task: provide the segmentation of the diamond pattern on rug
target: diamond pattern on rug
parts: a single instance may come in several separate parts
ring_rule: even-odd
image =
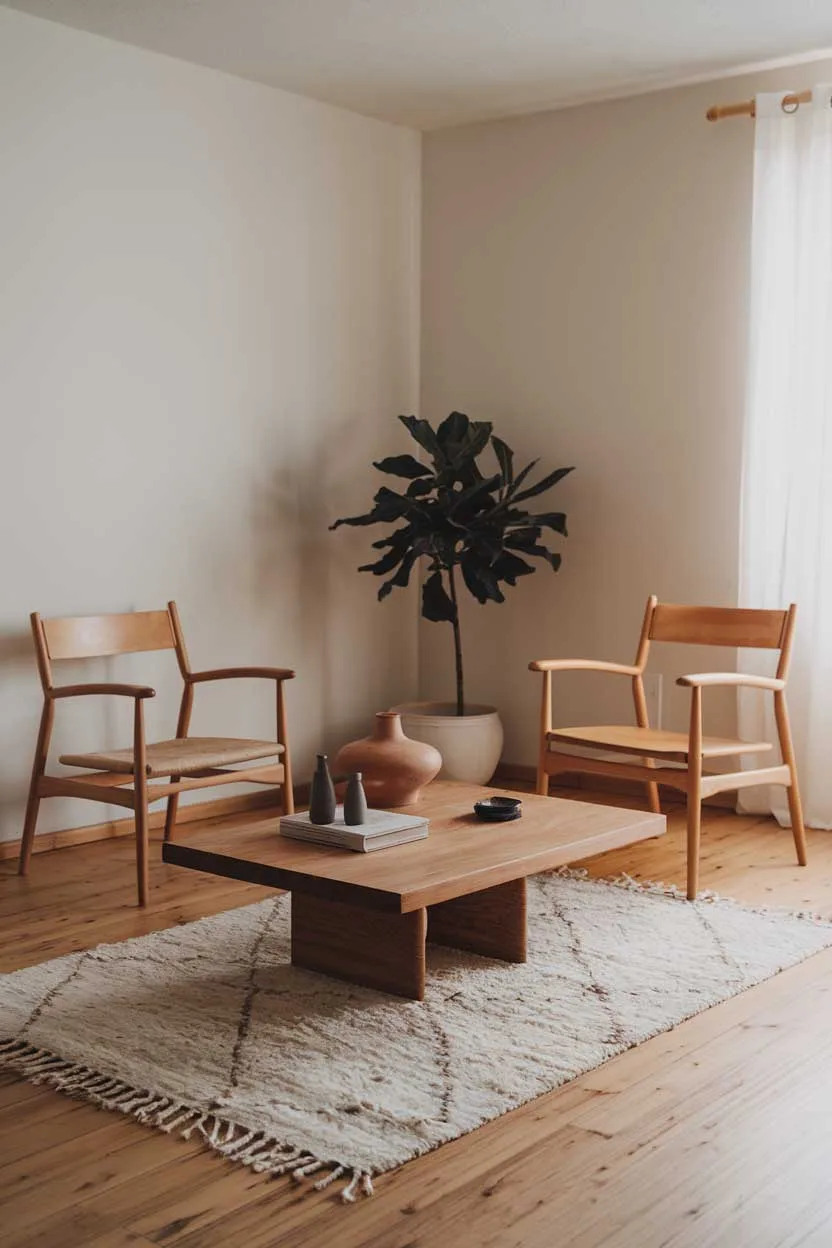
[[[0,978],[0,1064],[167,1130],[198,1131],[210,1146],[259,1170],[346,1181],[346,1198],[370,1189],[369,1175],[384,1172],[598,1066],[615,1055],[832,944],[832,925],[782,913],[751,910],[725,901],[688,903],[660,892],[583,880],[556,873],[529,879],[529,956],[525,965],[510,964],[429,945],[426,999],[418,1004],[293,967],[289,961],[290,898],[286,895],[175,928],[47,962]]]

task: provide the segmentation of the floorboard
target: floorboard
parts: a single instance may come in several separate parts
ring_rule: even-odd
[[[6,1075],[0,1076],[0,1240],[5,1248],[121,1248],[127,1246],[303,1248],[457,1248],[746,1248],[828,1248],[832,1243],[832,1188],[828,1181],[828,1145],[832,1115],[832,951],[828,951],[620,1056],[568,1085],[376,1181],[376,1197],[346,1208],[330,1193],[312,1194],[288,1180],[262,1178],[206,1152],[196,1141],[184,1142]],[[150,908],[141,913],[134,905],[134,858],[129,838],[38,854],[27,880],[18,879],[10,862],[0,863],[0,970],[8,971],[71,951],[175,925],[267,896],[267,890],[166,867],[154,846]],[[812,910],[832,918],[832,835],[809,832],[809,868],[796,867],[790,833],[769,820],[709,808],[704,814],[701,886],[755,904]],[[680,808],[671,810],[668,836],[584,862],[589,874],[684,884],[684,817]],[[271,815],[259,812],[187,827],[217,849],[244,848],[247,831]]]

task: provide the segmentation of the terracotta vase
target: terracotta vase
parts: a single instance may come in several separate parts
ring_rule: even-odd
[[[439,774],[443,758],[434,746],[407,738],[402,729],[400,715],[392,710],[376,713],[373,734],[369,737],[349,743],[338,752],[334,764],[336,772],[361,772],[368,805],[374,808],[384,808],[408,805],[418,801],[421,789]]]

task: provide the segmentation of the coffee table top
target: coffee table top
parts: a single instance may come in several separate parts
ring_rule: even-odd
[[[660,835],[667,830],[664,815],[446,781],[435,781],[423,791],[422,801],[401,811],[430,819],[429,838],[370,853],[359,853],[292,840],[279,834],[277,822],[264,822],[240,833],[238,856],[199,848],[198,833],[185,843],[166,842],[163,847],[163,861],[241,880],[304,893],[374,909],[405,913],[585,858],[618,847]],[[472,810],[474,802],[495,794],[522,797],[522,818],[506,823],[488,823],[477,819]]]

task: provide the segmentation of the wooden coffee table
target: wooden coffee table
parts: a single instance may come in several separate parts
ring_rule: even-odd
[[[163,861],[201,871],[291,891],[291,960],[296,965],[419,1001],[425,993],[425,940],[512,962],[526,961],[526,876],[664,833],[667,825],[663,815],[524,793],[521,819],[505,823],[483,823],[472,814],[473,802],[503,790],[437,780],[424,791],[421,803],[402,810],[431,820],[428,839],[366,854],[327,848],[281,837],[271,821],[240,834],[242,857],[198,848],[198,837],[185,844],[169,842],[163,845]]]

